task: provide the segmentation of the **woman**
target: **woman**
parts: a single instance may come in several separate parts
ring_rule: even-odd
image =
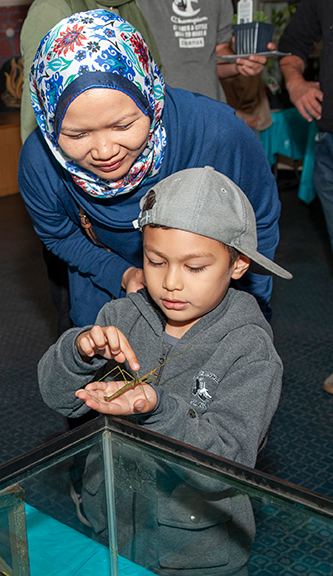
[[[75,14],[60,22],[42,40],[33,64],[30,83],[33,107],[39,127],[27,139],[22,149],[19,168],[19,187],[37,232],[47,248],[68,263],[72,322],[77,326],[93,323],[99,309],[112,297],[118,298],[143,287],[141,236],[133,225],[139,211],[139,201],[149,188],[169,174],[186,168],[210,165],[233,180],[244,190],[253,206],[257,218],[259,250],[272,260],[278,240],[278,222],[280,206],[275,182],[259,141],[229,107],[203,96],[167,87],[140,34],[127,22],[105,9]],[[272,285],[270,276],[247,275],[242,287],[255,295],[267,316]],[[93,226],[94,239],[88,237],[87,217]]]

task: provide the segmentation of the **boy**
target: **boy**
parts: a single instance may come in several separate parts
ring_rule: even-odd
[[[39,362],[40,387],[45,403],[69,417],[80,416],[91,408],[106,414],[137,416],[138,423],[150,429],[253,468],[259,448],[264,439],[279,400],[282,376],[282,363],[273,346],[271,330],[252,295],[229,288],[230,281],[239,279],[249,267],[251,260],[262,268],[286,278],[291,278],[290,274],[257,252],[256,223],[252,208],[244,193],[230,180],[210,167],[188,169],[172,175],[159,183],[142,199],[138,225],[143,230],[144,268],[147,289],[105,305],[99,313],[95,326],[68,330]],[[169,518],[164,536],[155,536],[163,524],[157,518],[151,533],[160,540],[158,557],[137,554],[133,560],[148,567],[158,568],[158,574],[175,574],[181,565],[182,574],[238,574],[246,562],[254,528],[250,505],[246,497],[215,495],[214,513],[210,520],[204,514],[196,526],[182,519],[182,504],[173,505],[173,495],[184,481],[171,470],[164,477],[164,493],[169,495],[163,506],[179,512],[172,528]],[[97,371],[106,365],[109,359],[125,364],[127,372],[144,375],[161,364],[155,381],[125,391],[111,401],[107,398],[123,386],[124,382],[92,382]],[[173,564],[161,548],[161,542],[171,544],[169,539],[182,544]],[[210,499],[193,483],[185,483],[190,492],[189,502]],[[186,554],[180,551],[189,533],[192,539]],[[221,533],[229,533],[229,542],[221,543]],[[239,535],[235,537],[235,524]],[[199,541],[195,540],[194,527]],[[216,522],[216,510],[220,519]]]

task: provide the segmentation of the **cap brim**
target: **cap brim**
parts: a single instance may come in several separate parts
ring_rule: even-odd
[[[274,274],[285,279],[292,279],[293,275],[289,272],[277,264],[256,251],[249,249],[245,251],[242,247],[241,252],[245,255],[249,257],[251,260],[250,270],[255,273],[261,274],[265,274],[269,273]]]

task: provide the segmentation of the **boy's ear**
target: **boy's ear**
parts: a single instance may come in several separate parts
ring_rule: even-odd
[[[248,269],[250,265],[250,258],[242,254],[240,254],[240,255],[237,259],[233,265],[233,270],[231,276],[232,279],[240,279]]]

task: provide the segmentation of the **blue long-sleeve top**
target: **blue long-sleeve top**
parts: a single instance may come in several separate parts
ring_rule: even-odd
[[[37,233],[47,248],[68,263],[71,304],[71,317],[75,325],[80,326],[93,323],[101,307],[113,296],[117,298],[125,295],[121,285],[123,273],[131,266],[142,267],[142,243],[140,231],[135,230],[132,223],[138,216],[140,199],[156,183],[170,174],[186,168],[212,166],[229,177],[242,189],[249,199],[256,214],[259,252],[273,259],[279,237],[278,224],[280,205],[276,184],[259,140],[229,106],[203,96],[178,89],[167,87],[163,120],[167,135],[167,148],[160,173],[149,179],[129,193],[110,199],[101,199],[90,196],[74,183],[72,176],[55,160],[38,127],[27,139],[21,151],[18,174],[19,188]],[[263,310],[267,310],[272,288],[272,277],[247,273],[238,287],[255,295]],[[111,252],[93,244],[81,227],[79,213],[80,205],[89,218],[100,241],[110,248]]]

